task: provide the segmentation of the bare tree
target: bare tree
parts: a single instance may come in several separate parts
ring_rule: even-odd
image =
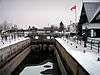
[[[10,29],[11,29],[12,25],[13,24],[6,22],[8,21],[4,21],[0,26],[0,30],[6,31]]]
[[[64,25],[61,20],[59,30],[60,32],[64,31]]]

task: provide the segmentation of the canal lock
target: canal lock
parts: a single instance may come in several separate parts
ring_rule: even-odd
[[[37,45],[32,45],[31,48],[31,52],[26,57],[17,67],[12,73],[12,75],[61,75],[58,65],[57,61],[54,51],[55,50],[51,47],[54,47],[54,45],[48,45],[44,44],[44,45],[39,44]]]

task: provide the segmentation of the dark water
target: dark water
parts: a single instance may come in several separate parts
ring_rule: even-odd
[[[54,55],[54,51],[52,50],[53,51],[46,50],[42,50],[37,52],[35,51],[36,52],[32,51],[23,61],[15,70],[12,74],[13,75],[62,75],[60,73],[56,59]]]

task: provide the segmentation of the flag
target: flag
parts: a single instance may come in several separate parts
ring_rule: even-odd
[[[70,8],[71,11],[75,10],[75,14],[74,12],[75,16],[75,24],[77,21],[77,17],[76,8],[76,4],[74,5]]]
[[[70,10],[71,10],[71,11],[75,9],[76,11],[76,5],[72,6]]]

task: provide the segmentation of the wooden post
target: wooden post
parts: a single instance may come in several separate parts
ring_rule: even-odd
[[[92,39],[91,41],[91,51],[92,49]]]
[[[99,46],[100,42],[99,40],[98,47],[98,54],[99,52]]]

